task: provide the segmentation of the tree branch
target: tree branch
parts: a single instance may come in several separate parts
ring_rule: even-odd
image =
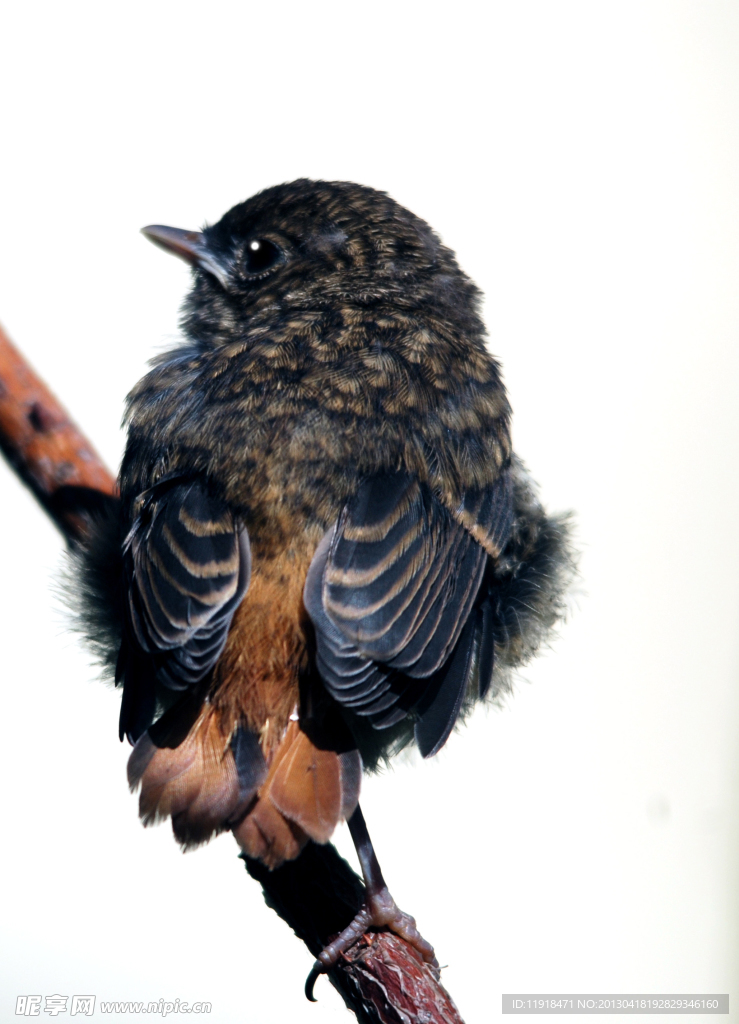
[[[115,480],[84,436],[0,328],[0,450],[71,545],[83,537],[85,526],[85,512],[115,493]],[[368,934],[354,945],[328,976],[361,1024],[464,1024],[450,997],[411,947],[392,933],[382,932]],[[261,884],[266,902],[293,930],[315,957],[354,917],[364,898],[364,884],[332,845],[319,846],[310,842],[300,857],[271,872],[259,862],[244,857],[248,873]]]
[[[94,503],[97,494],[112,495],[115,490],[115,480],[92,447],[51,392],[26,362],[0,326],[0,450],[22,481],[32,492],[68,541],[72,542],[80,537],[85,524],[78,510]]]

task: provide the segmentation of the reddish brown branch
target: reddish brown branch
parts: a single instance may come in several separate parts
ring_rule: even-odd
[[[26,484],[71,544],[83,535],[86,521],[83,513],[115,493],[115,479],[44,383],[40,380],[0,328],[0,449],[22,481]],[[463,1024],[451,999],[413,950],[394,934],[376,933],[356,943],[328,977],[362,1024]],[[363,883],[331,845],[320,846],[310,843],[298,859],[271,873],[258,862],[246,860],[248,872],[261,883],[267,903],[292,927],[314,956],[352,920],[363,900]]]
[[[68,540],[75,540],[80,534],[83,522],[80,516],[81,497],[87,492],[113,494],[115,487],[114,479],[90,444],[71,420],[67,413],[47,387],[28,365],[0,327],[0,449],[21,479],[29,488]]]
[[[368,935],[353,946],[329,975],[330,980],[362,1024],[464,1024],[451,998],[413,949],[393,933],[379,932]],[[310,842],[300,857],[271,872],[259,862],[244,857],[248,872],[262,884],[266,901],[290,926],[314,956],[348,925],[361,906],[364,896],[364,884],[330,843],[320,846]],[[319,977],[314,991],[319,1000],[323,983]]]
[[[383,932],[366,936],[364,941],[351,949],[343,969],[354,985],[363,1005],[369,1012],[374,1011],[377,1019],[385,1024],[408,1021],[420,1024],[462,1024],[458,1011],[445,989],[433,979],[429,969],[406,943],[393,934]]]

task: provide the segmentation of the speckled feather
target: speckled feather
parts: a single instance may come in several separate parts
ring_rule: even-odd
[[[230,239],[267,236],[287,248],[292,259],[262,286],[226,292],[209,275],[198,272],[183,324],[192,343],[162,359],[131,393],[128,406],[129,441],[121,472],[122,497],[140,492],[165,474],[183,471],[207,475],[246,524],[253,546],[281,544],[275,528],[283,516],[299,515],[327,529],[362,477],[383,470],[404,470],[427,482],[453,512],[458,508],[465,489],[490,483],[510,457],[509,409],[498,366],[485,347],[484,328],[477,311],[479,293],[429,227],[382,194],[357,185],[299,182],[269,190],[236,208],[205,235],[217,250],[228,250]]]

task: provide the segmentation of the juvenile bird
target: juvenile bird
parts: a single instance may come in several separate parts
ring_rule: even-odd
[[[341,820],[348,820],[367,885],[367,904],[346,931],[322,953],[312,975],[327,969],[367,927],[387,925],[413,943],[431,965],[435,953],[393,901],[385,886],[358,803],[361,776],[413,740],[425,758],[440,750],[461,715],[505,686],[507,671],[527,660],[559,616],[571,562],[565,521],[547,516],[511,447],[508,404],[498,365],[486,348],[478,291],[428,225],[381,192],[350,183],[301,180],[262,191],[199,233],[151,225],[143,234],[193,265],[194,283],[183,310],[184,343],[160,358],[127,398],[128,439],[120,472],[120,496],[96,522],[77,562],[87,639],[123,687],[119,733],[134,744],[128,769],[145,825],[169,816],[177,840],[187,849],[229,829],[245,853],[272,868],[298,856],[309,840],[325,844]]]

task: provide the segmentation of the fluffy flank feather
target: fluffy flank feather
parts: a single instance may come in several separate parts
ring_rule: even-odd
[[[62,588],[66,605],[72,616],[72,627],[80,635],[102,669],[103,678],[113,683],[115,675],[116,663],[123,633],[125,591],[122,554],[123,530],[121,519],[120,500],[111,498],[88,516],[89,527],[84,537],[68,554],[68,567],[62,578]]]
[[[511,536],[496,565],[489,584],[493,603],[493,621],[496,667],[489,697],[493,700],[507,685],[508,670],[519,668],[528,662],[550,638],[557,623],[564,619],[567,607],[567,593],[577,573],[577,554],[573,546],[570,514],[548,515],[540,502],[534,484],[520,460],[514,459],[514,521]]]

